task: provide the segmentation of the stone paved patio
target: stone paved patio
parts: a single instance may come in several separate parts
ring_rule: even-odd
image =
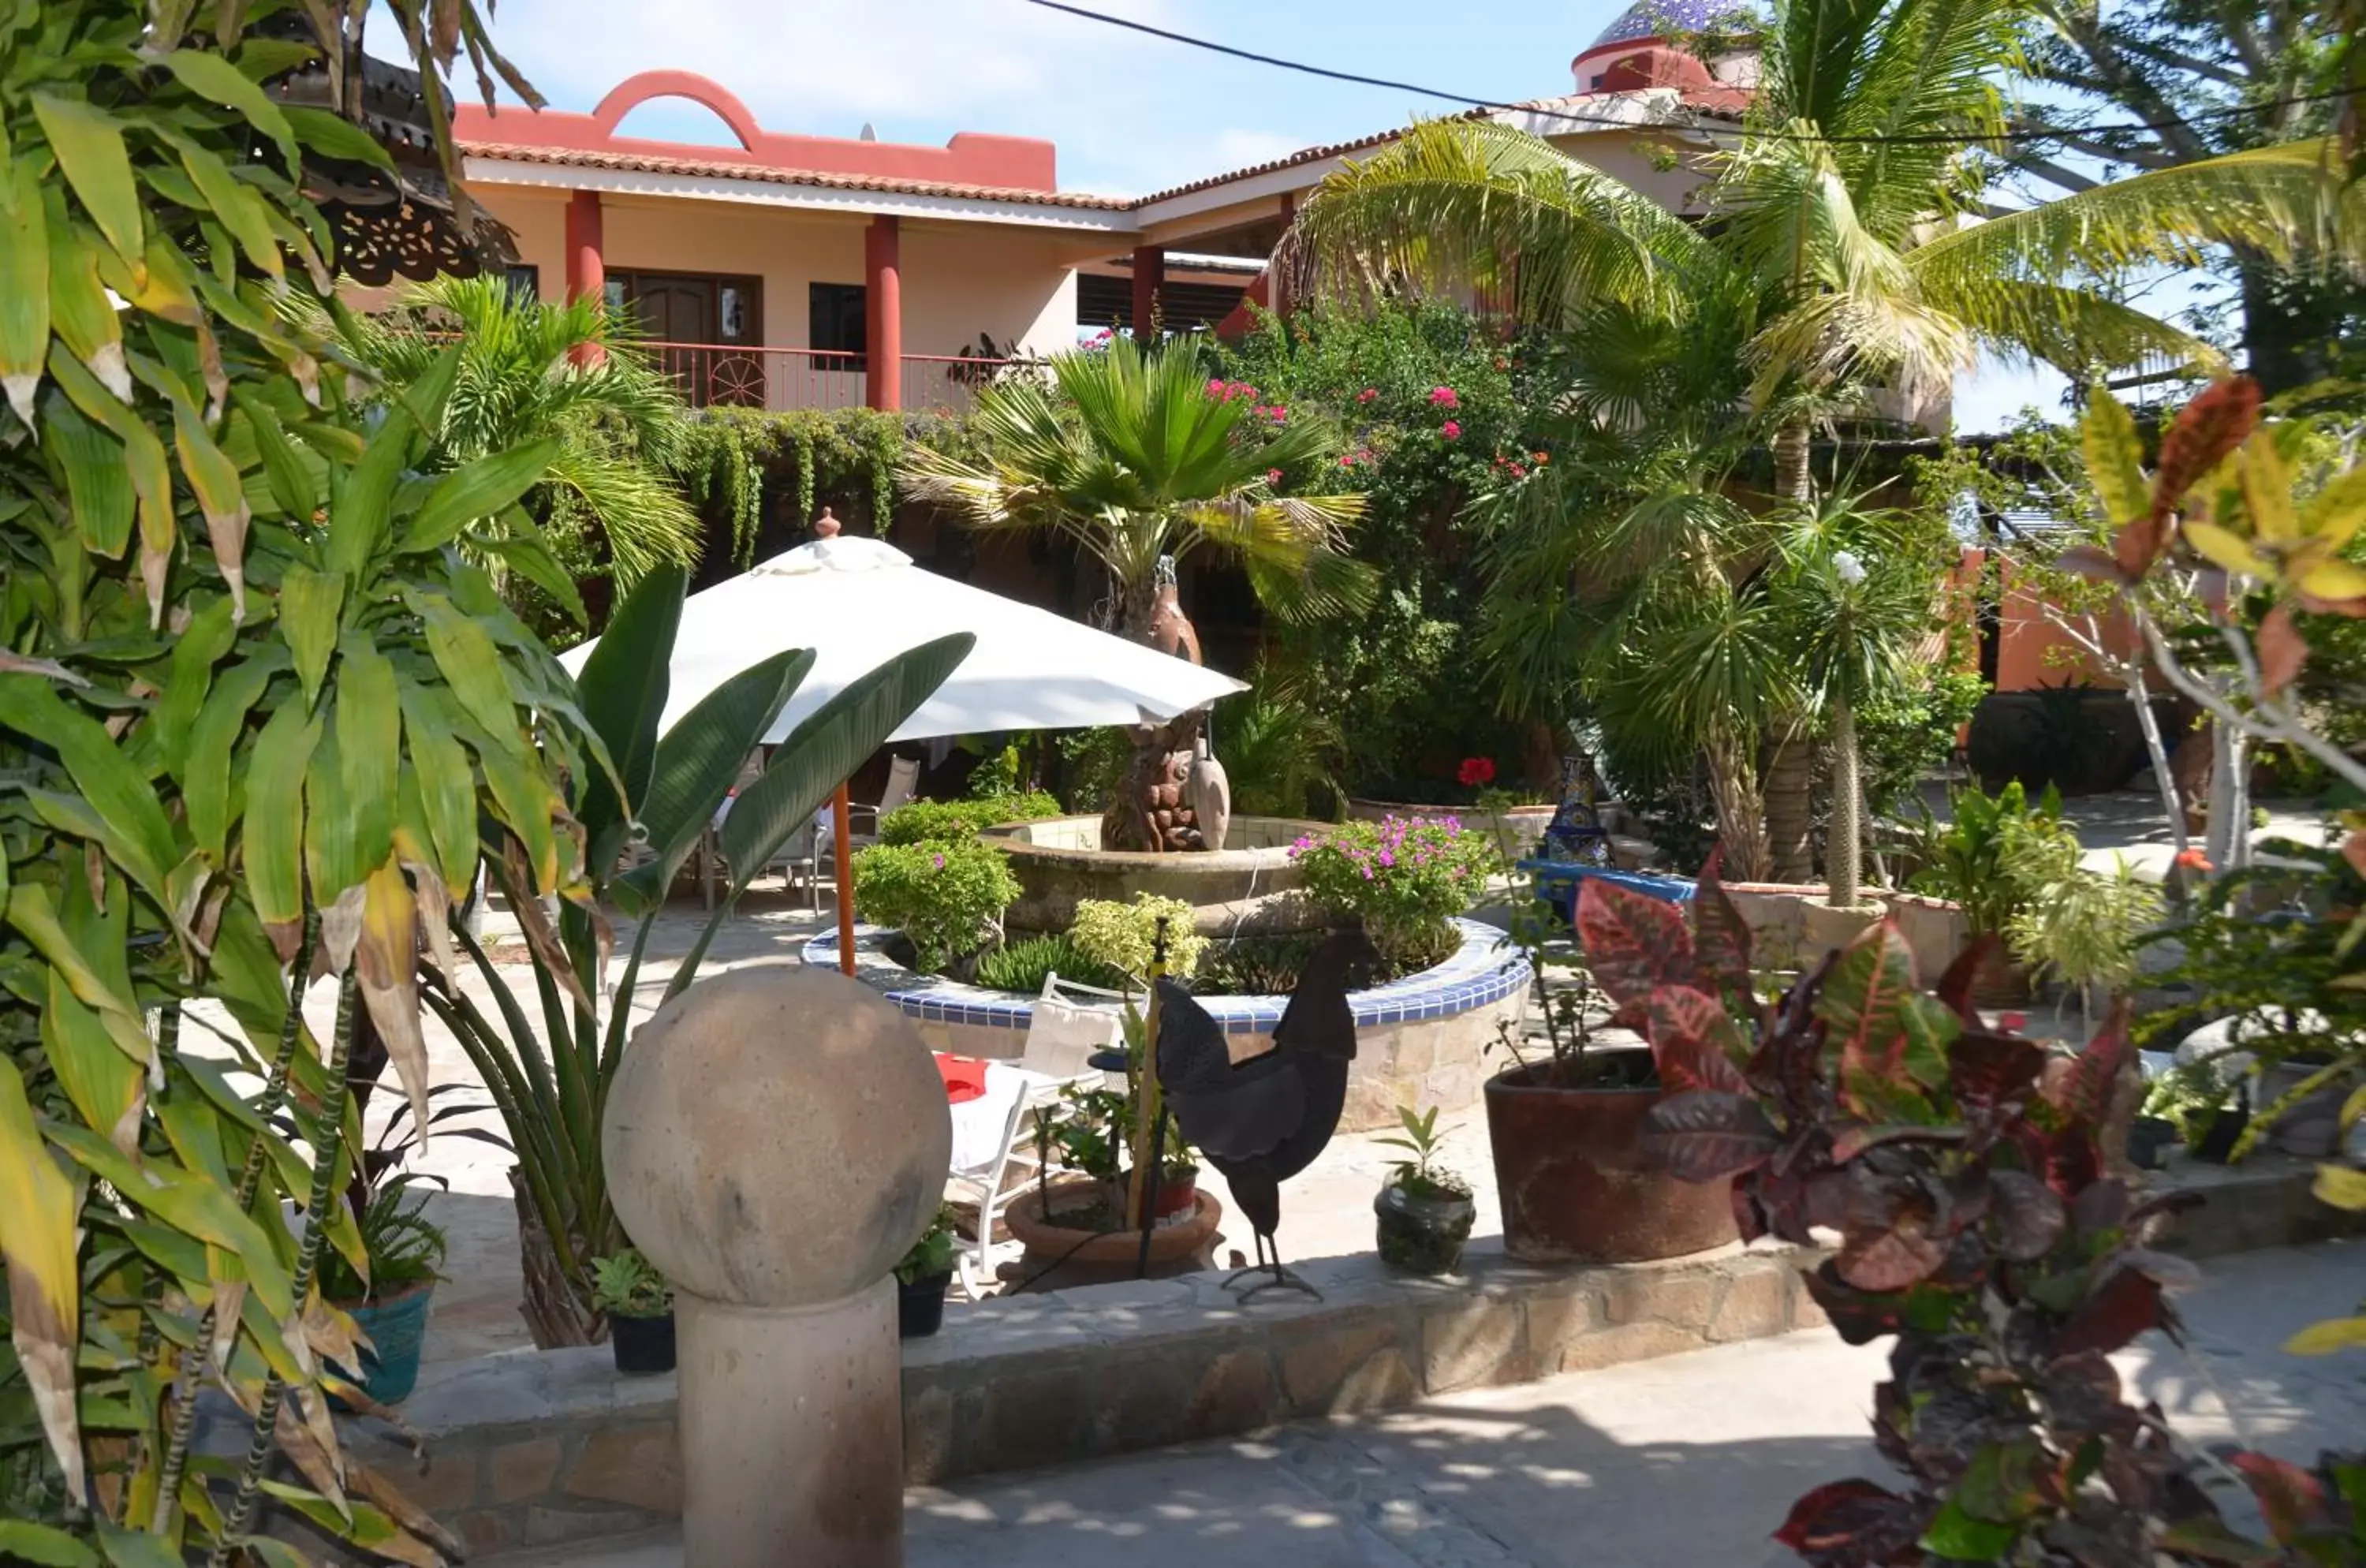
[[[1084,1568],[1122,1559],[1132,1568],[1290,1565],[1294,1568],[1663,1568],[1686,1562],[1740,1568],[1797,1561],[1767,1540],[1795,1495],[1825,1480],[1886,1473],[1866,1438],[1866,1414],[1887,1347],[1849,1348],[1821,1329],[1515,1386],[1449,1394],[1391,1415],[1290,1426],[1252,1438],[1170,1450],[1130,1460],[907,1493],[907,1561],[916,1568]],[[2366,1242],[2249,1254],[2209,1263],[2203,1287],[2181,1301],[2195,1350],[2190,1356],[2156,1337],[2117,1358],[2138,1397],[2158,1399],[2188,1441],[2248,1440],[2302,1461],[2366,1429],[2366,1393],[2358,1356],[2315,1360],[2283,1354],[2282,1341],[2308,1321],[2351,1311],[2366,1287]],[[682,1561],[678,1533],[627,1543],[491,1559],[515,1568],[675,1568]]]

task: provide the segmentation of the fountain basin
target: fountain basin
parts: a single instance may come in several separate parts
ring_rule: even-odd
[[[1234,818],[1222,850],[1165,853],[1101,850],[1099,816],[1075,816],[988,828],[981,836],[1005,852],[1022,895],[1003,915],[1004,929],[1016,935],[1067,931],[1073,925],[1076,903],[1088,899],[1130,903],[1142,892],[1178,899],[1193,907],[1197,930],[1208,936],[1265,935],[1320,930],[1325,917],[1295,895],[1302,880],[1289,850],[1300,838],[1326,832],[1331,824],[1268,817]]]
[[[1458,919],[1460,946],[1443,962],[1427,970],[1348,996],[1358,1028],[1358,1054],[1352,1066],[1340,1130],[1367,1131],[1398,1125],[1397,1109],[1437,1106],[1449,1114],[1479,1104],[1482,1084],[1497,1066],[1484,1057],[1506,1023],[1516,1032],[1526,1007],[1531,974],[1527,959],[1496,927]],[[886,955],[887,931],[858,927],[858,976],[916,1021],[932,1049],[975,1058],[1014,1060],[1022,1054],[1035,998],[918,973]],[[1280,996],[1218,996],[1198,998],[1229,1034],[1268,1039],[1290,998]],[[805,963],[826,966],[837,963],[836,934],[814,937],[804,948]]]

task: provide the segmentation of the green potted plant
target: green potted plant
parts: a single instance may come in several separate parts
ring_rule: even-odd
[[[676,1361],[676,1340],[670,1290],[663,1277],[637,1248],[628,1246],[615,1254],[592,1258],[595,1308],[606,1315],[616,1371],[625,1375],[648,1375],[673,1371]]]
[[[899,1337],[904,1338],[927,1337],[940,1331],[958,1245],[954,1213],[949,1204],[941,1204],[931,1224],[894,1269],[897,1283]]]
[[[366,1199],[355,1206],[359,1240],[367,1266],[366,1279],[337,1249],[327,1249],[321,1261],[323,1299],[346,1313],[369,1343],[356,1349],[360,1391],[377,1404],[391,1405],[406,1398],[415,1387],[433,1295],[447,1249],[446,1233],[423,1214],[427,1195],[413,1184],[424,1179],[409,1171],[368,1183]]]
[[[2059,796],[2049,787],[2033,807],[2021,782],[2008,783],[1993,796],[1968,786],[1951,793],[1949,821],[1942,824],[1925,813],[1914,855],[1922,866],[1911,881],[1914,891],[1948,900],[1962,908],[1970,945],[1990,936],[1999,940],[1984,945],[1990,956],[1976,983],[1974,999],[1982,1006],[2005,1007],[2029,1000],[2033,976],[2025,953],[2037,933],[2027,927],[2027,912],[2047,886],[2069,881],[2079,871],[2079,844],[2075,831],[2061,820]],[[2011,948],[2004,942],[2018,918],[2023,919],[2023,944]]]
[[[1523,1262],[1628,1262],[1680,1256],[1724,1245],[1735,1237],[1735,1219],[1720,1194],[1684,1182],[1647,1162],[1638,1142],[1646,1117],[1665,1095],[1651,1053],[1628,1032],[1599,1028],[1597,977],[1578,963],[1557,909],[1531,898],[1515,901],[1511,938],[1527,953],[1547,1048],[1527,1051],[1514,1024],[1504,1026],[1501,1041],[1515,1061],[1483,1086],[1483,1102],[1507,1253]],[[1588,880],[1578,901],[1579,931],[1593,940],[1592,894],[1601,884]],[[1714,858],[1698,883],[1701,897],[1718,886]],[[1737,940],[1746,947],[1748,933],[1736,916]]]
[[[1436,1132],[1437,1107],[1433,1106],[1418,1115],[1406,1106],[1399,1109],[1404,1136],[1380,1139],[1383,1144],[1407,1151],[1414,1157],[1393,1163],[1389,1178],[1375,1199],[1378,1251],[1385,1263],[1406,1273],[1433,1276],[1454,1274],[1475,1218],[1475,1207],[1468,1182],[1435,1163],[1441,1140]]]

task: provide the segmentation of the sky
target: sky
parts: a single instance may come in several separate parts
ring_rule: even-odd
[[[555,107],[587,111],[616,83],[644,69],[693,70],[724,84],[768,130],[853,137],[868,123],[883,141],[940,143],[963,129],[1045,138],[1056,143],[1063,188],[1131,197],[1452,109],[1451,104],[1395,90],[1332,83],[1208,53],[1010,0],[501,0],[492,23],[498,44]],[[1569,63],[1624,7],[1623,0],[1083,0],[1092,8],[1270,54],[1495,100],[1514,101],[1570,91]],[[1957,430],[1998,429],[2026,403],[2060,417],[2061,377],[1989,365],[1957,384]],[[624,133],[689,141],[729,141],[729,132],[699,106],[662,99],[632,111]],[[394,28],[373,28],[373,49],[400,48]]]

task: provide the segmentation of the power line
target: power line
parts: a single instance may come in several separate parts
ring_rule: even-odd
[[[1398,91],[1488,111],[1526,114],[1568,122],[1631,130],[1644,129],[1627,119],[1545,107],[1534,103],[1511,103],[1415,84],[1348,72],[1255,51],[1055,0],[1026,0],[1030,4],[1080,18],[1243,61],[1324,79]],[[2366,90],[2353,87],[2197,113],[2191,118],[2045,130],[2010,130],[1993,134],[1923,133],[1891,135],[1817,134],[1763,129],[1747,132],[1757,139],[1825,144],[1876,143],[1990,146],[2004,142],[2045,142],[2067,137],[2144,132],[2191,127],[2198,121],[2259,114],[2282,108],[2349,99]],[[1742,136],[1742,129],[1696,122],[1677,127],[1710,135]]]

